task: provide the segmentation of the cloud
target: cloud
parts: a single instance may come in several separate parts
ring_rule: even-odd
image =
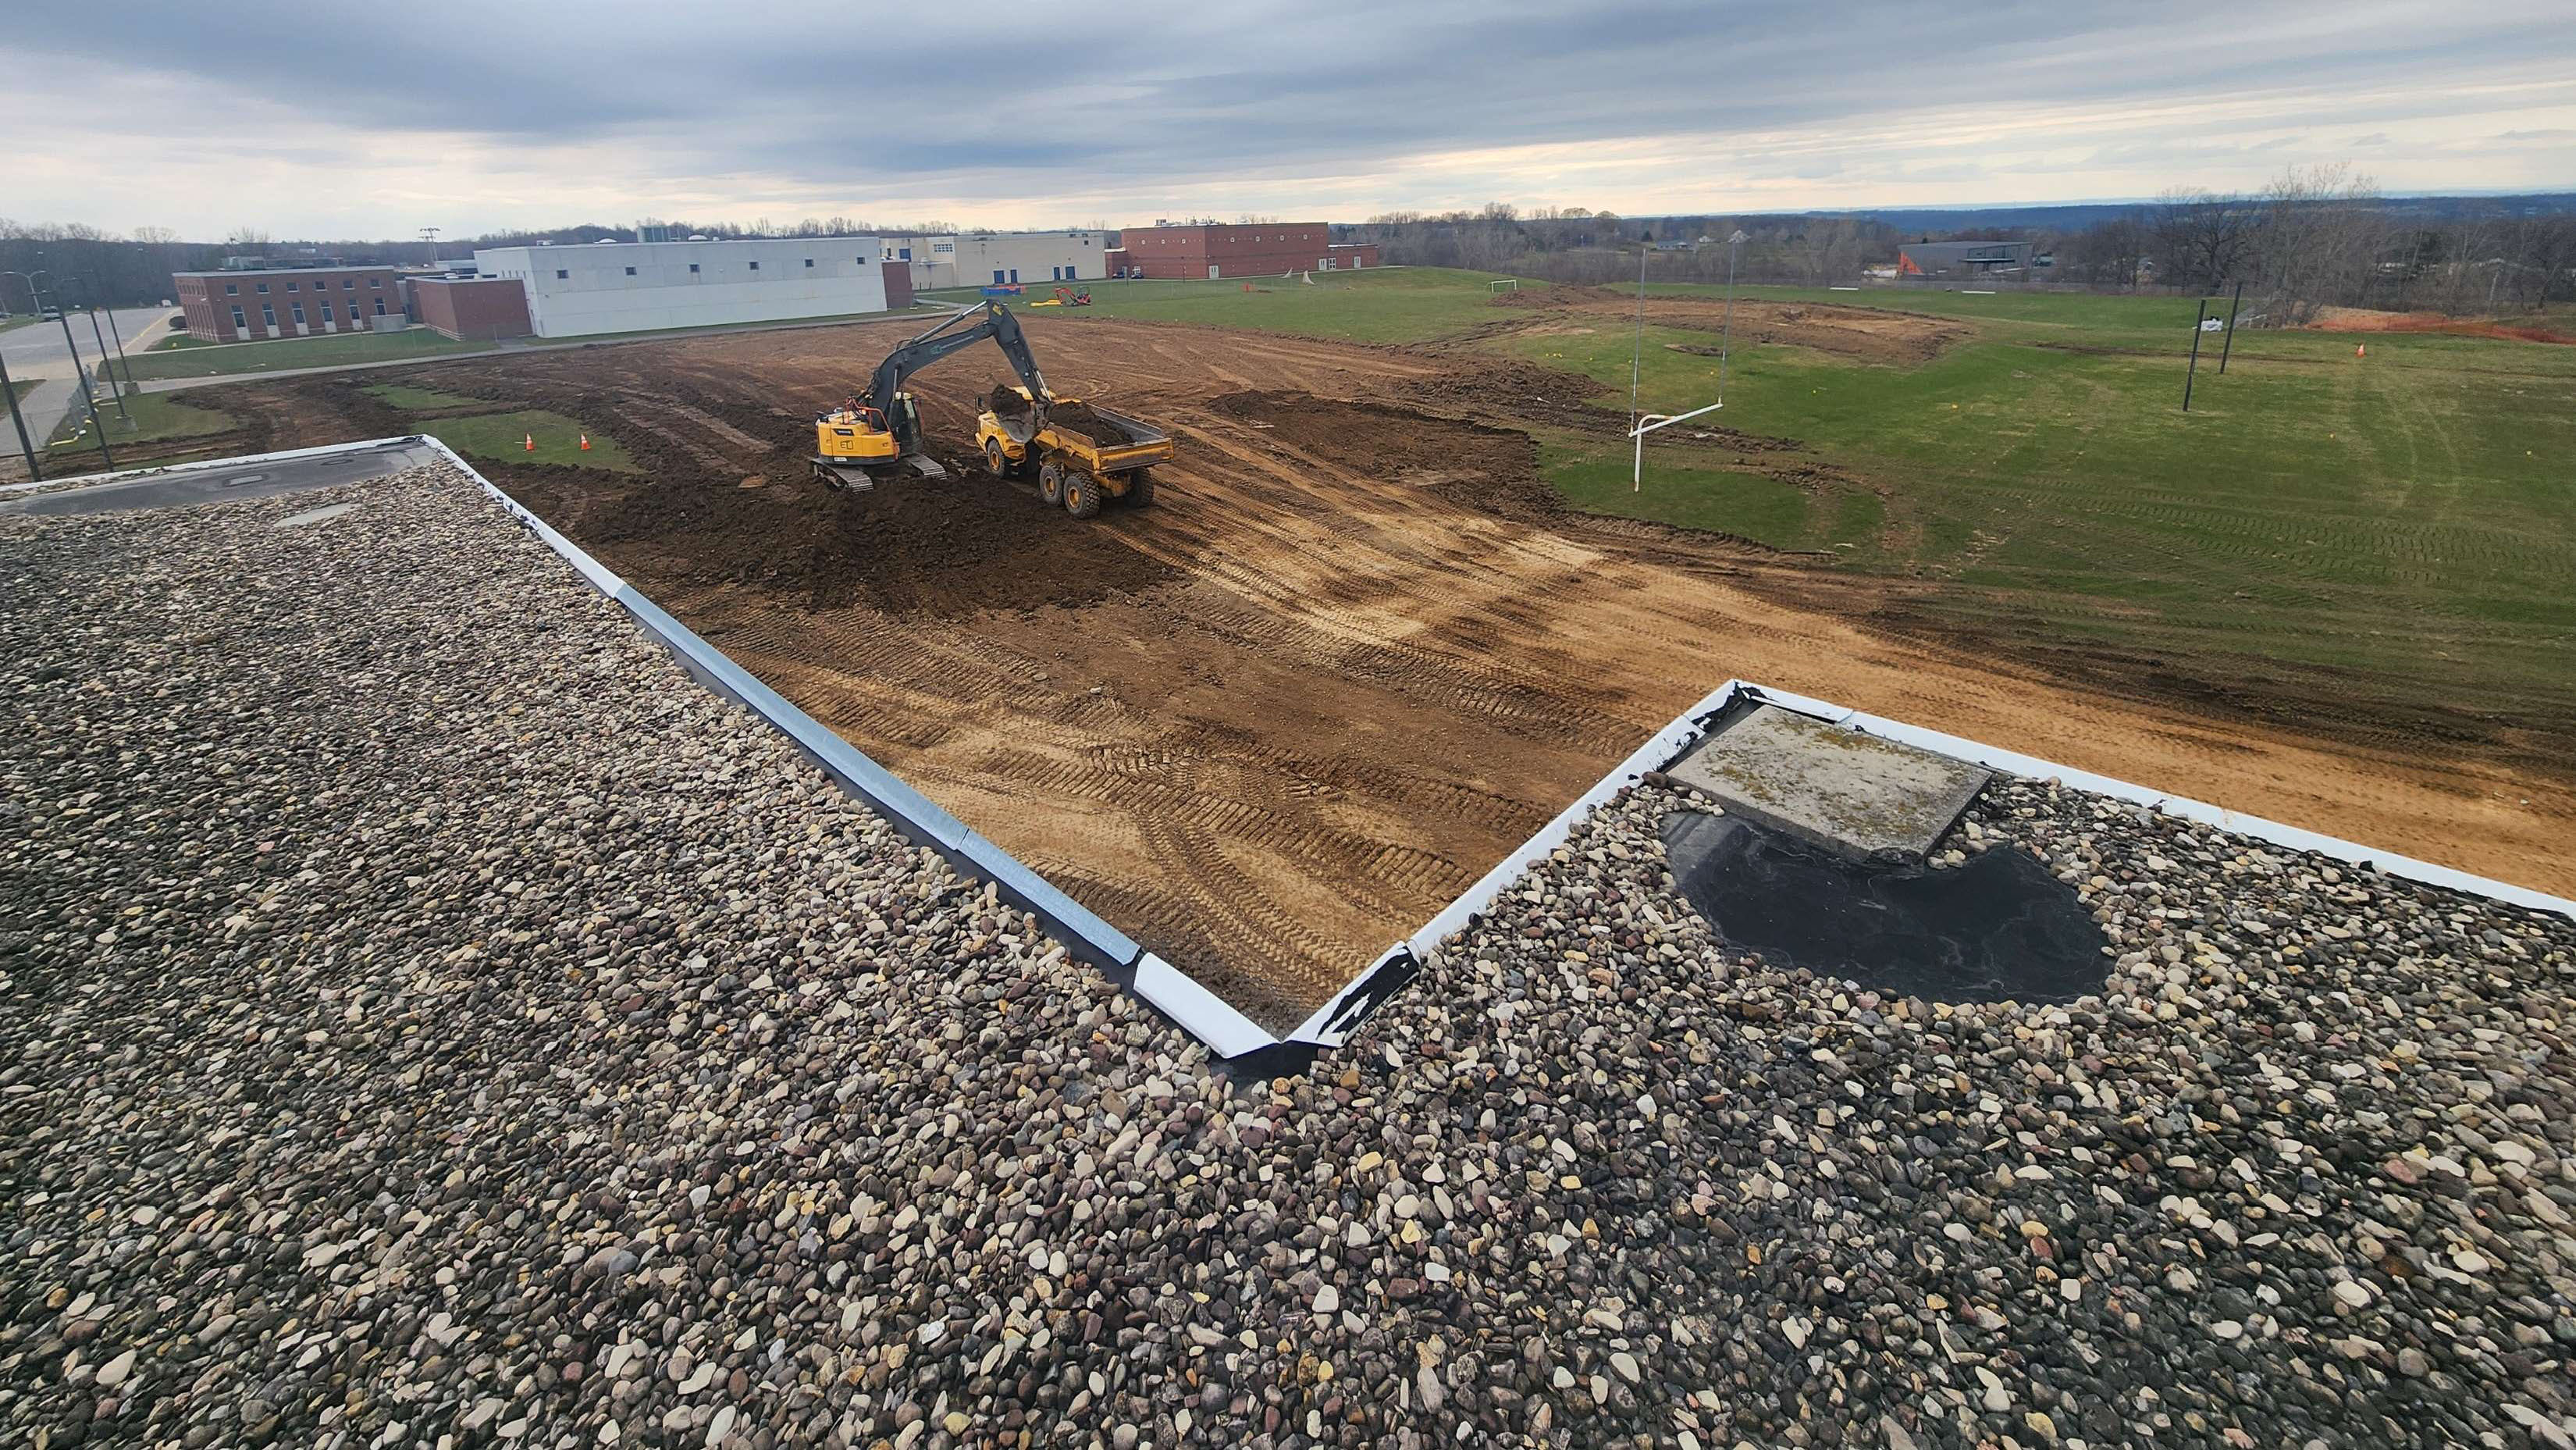
[[[143,5],[115,28],[55,6],[20,16],[0,39],[13,85],[0,96],[0,149],[12,157],[11,214],[213,235],[245,223],[283,235],[378,236],[668,215],[707,220],[933,216],[1013,226],[1249,210],[1344,216],[1499,199],[1648,211],[2055,199],[2257,184],[2329,137],[2371,130],[2372,165],[2387,188],[2576,185],[2566,159],[2524,144],[2464,158],[2478,138],[2544,134],[2576,124],[2576,48],[2557,4],[2506,0],[2468,12],[2365,0],[2324,21],[2296,0],[2187,0],[2149,12],[2079,0],[1996,0],[1972,26],[1927,23],[1920,5],[1844,0],[1793,7],[1621,0],[1594,7],[1428,0],[1406,5],[1133,2],[1094,30],[1068,27],[1060,6],[871,8],[788,0],[748,13],[643,0],[531,6],[460,0],[391,22],[316,0],[240,0],[221,6]],[[2221,22],[2232,44],[2215,54],[2173,38]]]

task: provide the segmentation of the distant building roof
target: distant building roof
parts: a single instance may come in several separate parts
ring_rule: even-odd
[[[1933,275],[1954,271],[1969,272],[2028,266],[2032,260],[2035,244],[2025,241],[1909,243],[1900,247],[1899,271],[1910,274]]]

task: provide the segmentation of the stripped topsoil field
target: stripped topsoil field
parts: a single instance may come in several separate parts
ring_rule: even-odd
[[[915,380],[928,438],[957,476],[834,493],[807,477],[811,409],[841,395],[912,323],[825,328],[547,352],[364,375],[563,413],[619,439],[642,473],[487,464],[494,479],[784,694],[1105,916],[1275,1027],[1294,1025],[1387,944],[1410,931],[1681,708],[1730,675],[1754,679],[2550,890],[2576,886],[2576,795],[2521,737],[2461,717],[2343,704],[2325,716],[2340,738],[2288,735],[2185,684],[2078,656],[1976,658],[1908,624],[1901,590],[1721,539],[1566,513],[1540,479],[1525,419],[1617,435],[1621,419],[1585,404],[1585,380],[1451,347],[1375,347],[1086,317],[1028,322],[1053,385],[1172,429],[1181,457],[1157,472],[1159,504],[1078,522],[979,468],[973,414],[1007,371],[998,354],[965,353]],[[251,383],[210,394],[267,447],[409,431],[349,378]],[[1819,346],[1905,350],[1939,345],[1938,333],[1812,307],[1754,325],[1805,330]],[[1749,472],[1796,477],[1825,467],[1790,443],[1718,432],[1672,443]]]

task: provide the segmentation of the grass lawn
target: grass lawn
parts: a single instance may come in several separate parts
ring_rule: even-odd
[[[2419,334],[2372,334],[2363,358],[2349,334],[2244,331],[2223,378],[2206,343],[2192,414],[2178,408],[2195,307],[2191,299],[1745,289],[1739,296],[1898,308],[1970,320],[1973,335],[1926,364],[1868,366],[1794,347],[1754,346],[1734,353],[1723,421],[1731,428],[1798,439],[1885,499],[1877,528],[1850,491],[1821,486],[1795,511],[1770,487],[1711,478],[1649,448],[1645,492],[1627,496],[1625,444],[1589,443],[1547,455],[1549,478],[1577,504],[1803,547],[1836,546],[1852,567],[1940,581],[1923,610],[1967,624],[2195,659],[2221,655],[2372,673],[2474,692],[2483,685],[2576,696],[2576,468],[2576,348]],[[1664,348],[1707,335],[1648,328],[1642,390],[1647,409],[1673,413],[1714,399],[1716,360]],[[1612,384],[1603,404],[1625,410],[1631,340],[1608,332],[1505,339],[1508,350]]]
[[[446,418],[423,424],[423,431],[439,438],[457,453],[498,462],[556,464],[623,472],[637,471],[634,462],[615,441],[594,430],[589,432],[591,451],[580,451],[578,441],[586,426],[547,410],[525,410],[457,418]],[[527,452],[523,440],[534,437],[536,450]]]
[[[133,377],[138,380],[241,374],[430,357],[446,353],[489,349],[490,343],[453,341],[424,326],[397,333],[353,333],[183,348],[165,353],[157,350],[131,359]]]
[[[237,426],[230,416],[215,410],[191,405],[180,395],[133,393],[122,401],[135,426],[129,428],[112,403],[100,402],[99,413],[111,451],[132,444],[153,443],[226,432]],[[90,410],[75,397],[73,408],[58,427],[47,447],[58,450],[96,447],[89,434]]]
[[[164,352],[225,345],[212,340],[184,333],[174,333],[166,336],[152,347],[149,352]]]
[[[29,325],[38,320],[33,314],[18,314],[4,319],[0,319],[0,334],[19,327]]]
[[[405,385],[388,384],[368,387],[364,391],[394,407],[410,412],[431,412],[490,406],[487,400],[468,397]]]
[[[1496,317],[1486,306],[1493,274],[1427,267],[1315,273],[1313,284],[1278,277],[1200,281],[1093,281],[1073,284],[1025,283],[1023,296],[1001,299],[1023,318],[1096,317],[1181,321],[1354,341],[1403,342],[1455,335]],[[1056,284],[1090,289],[1095,305],[1084,309],[1032,308],[1030,304],[1049,298]],[[923,293],[930,300],[959,304],[982,301],[979,291],[970,287]]]

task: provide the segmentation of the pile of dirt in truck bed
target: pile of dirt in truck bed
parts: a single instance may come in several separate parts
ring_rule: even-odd
[[[1106,447],[1123,445],[1127,440],[1124,431],[1111,422],[1098,416],[1089,405],[1077,402],[1051,403],[1046,414],[1047,427],[1081,437],[1098,446]]]
[[[1106,447],[1121,445],[1128,441],[1123,430],[1099,416],[1085,403],[1060,401],[1048,405],[1045,420],[1048,427],[1082,438],[1096,446]],[[1010,385],[996,386],[985,398],[986,406],[997,417],[1014,426],[1015,434],[1031,413],[1032,404]]]

